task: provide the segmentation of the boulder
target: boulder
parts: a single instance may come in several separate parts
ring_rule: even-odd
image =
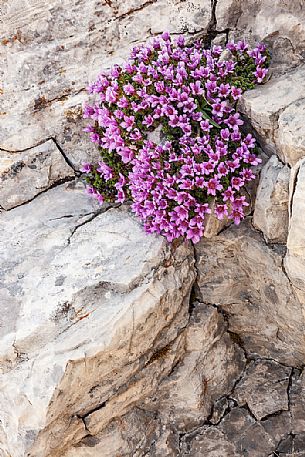
[[[70,448],[65,457],[80,457],[87,454],[96,457],[100,456],[103,449],[107,449],[105,455],[111,457],[115,455],[130,456],[148,456],[153,455],[158,457],[179,455],[179,434],[184,434],[203,424],[210,415],[214,401],[232,391],[245,366],[245,360],[243,351],[230,337],[226,331],[226,326],[223,316],[213,307],[199,303],[195,303],[187,327],[181,332],[179,342],[174,348],[169,346],[155,354],[155,362],[159,359],[164,360],[174,358],[172,369],[163,379],[149,378],[154,390],[147,395],[132,409],[123,416],[102,429],[101,424],[105,423],[106,408],[100,409],[93,413],[85,419],[88,432],[92,435],[91,441],[87,436],[76,445]],[[126,388],[126,395],[136,389],[130,383]],[[112,409],[117,407],[112,403]]]
[[[265,42],[272,54],[272,69],[275,74],[280,74],[288,71],[290,68],[295,67],[304,62],[305,28],[305,15],[304,6],[302,0],[295,0],[291,2],[280,0],[236,0],[231,4],[226,5],[226,0],[218,0],[216,8],[216,18],[219,13],[218,30],[225,28],[227,22],[229,22],[230,38],[241,39],[246,39],[252,44],[261,41]]]
[[[168,245],[163,238],[145,235],[143,229],[126,208],[116,209],[104,207],[97,209],[94,202],[85,195],[83,186],[73,183],[55,187],[27,204],[0,214],[1,278],[0,362],[1,366],[0,393],[0,421],[4,438],[1,443],[3,455],[41,457],[62,456],[65,449],[89,435],[87,426],[98,432],[114,418],[124,414],[131,405],[151,392],[171,369],[179,352],[180,333],[188,321],[189,296],[194,278],[193,254],[189,244]]]
[[[274,154],[262,169],[256,197],[253,218],[253,223],[255,227],[262,231],[266,240],[270,242],[285,243],[287,239],[288,231],[288,209],[290,168],[286,165],[284,166]]]

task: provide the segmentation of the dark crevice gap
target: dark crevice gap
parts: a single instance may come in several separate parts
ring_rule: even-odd
[[[120,15],[114,17],[114,20],[119,20],[119,21],[128,17],[136,13],[157,2],[157,0],[148,0],[148,1],[141,5],[128,11],[127,12]]]
[[[75,168],[75,167],[72,162],[66,154],[63,149],[59,144],[56,139],[57,138],[52,137],[51,139],[54,143],[57,148],[63,157],[63,158],[69,167],[72,168],[76,175],[76,176],[80,176],[81,174],[81,172]]]
[[[93,213],[88,213],[92,216],[87,219],[74,227],[70,235],[67,240],[67,245],[70,245],[71,239],[79,228],[89,223],[93,220],[100,215],[105,213],[110,210],[114,208],[117,208],[121,206],[121,204],[117,204],[115,205],[111,205],[105,208],[101,208],[97,210],[97,211]]]
[[[11,208],[5,211],[7,211],[8,212],[17,208],[21,206],[23,206],[31,202],[41,195],[56,187],[61,185],[65,183],[75,181],[75,176],[69,176],[64,178],[63,178],[56,181],[48,187],[45,189],[39,192],[33,197],[25,202],[22,203]]]

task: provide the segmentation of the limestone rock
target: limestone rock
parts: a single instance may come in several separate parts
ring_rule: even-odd
[[[234,397],[240,406],[248,405],[251,411],[259,421],[266,416],[276,413],[280,411],[288,410],[288,400],[287,391],[291,369],[272,361],[258,361],[256,362],[251,362],[248,366],[245,374],[242,379],[237,385],[234,391]]]
[[[68,164],[56,145],[52,139],[29,150],[10,154],[5,151],[0,151],[0,205],[7,210],[26,202],[30,200],[59,181],[68,177],[74,176],[74,171]]]
[[[285,259],[285,268],[288,275],[300,296],[303,300],[305,297],[305,263],[304,265],[305,247],[304,218],[304,203],[305,181],[305,160],[301,160],[292,170],[290,184],[290,200],[289,205],[291,210],[287,243],[287,253]]]
[[[238,408],[234,408],[224,418],[219,428],[224,434],[229,442],[234,444],[238,456],[243,457],[262,457],[267,455],[275,448],[272,440],[266,432],[261,424],[255,421],[252,416],[248,413],[246,409]]]
[[[253,218],[253,225],[262,231],[267,241],[273,242],[286,243],[288,232],[288,211],[289,189],[289,182],[290,172],[289,168],[281,163],[276,156],[272,156],[262,170],[255,203],[255,208]]]
[[[265,41],[272,54],[272,67],[277,74],[287,72],[289,69],[298,65],[304,61],[305,29],[305,14],[303,0],[286,1],[280,0],[235,0],[233,5],[226,6],[226,0],[218,0],[219,5],[216,9],[216,19],[217,17],[217,10],[219,7],[219,20],[217,20],[218,30],[226,24],[220,20],[223,17],[230,22],[230,38],[247,39],[252,45],[259,41]]]
[[[79,0],[75,2],[68,0],[51,0],[46,3],[29,0],[25,6],[23,1],[17,0],[13,2],[1,2],[1,15],[2,21],[0,25],[1,45],[0,58],[3,63],[1,71],[1,117],[0,148],[12,151],[30,148],[50,137],[54,137],[77,168],[82,161],[96,157],[97,150],[82,130],[86,123],[82,118],[81,109],[83,102],[88,99],[85,89],[89,82],[96,78],[98,72],[124,60],[132,47],[165,30],[176,33],[187,30],[191,33],[201,30],[206,30],[210,22],[211,12],[211,0],[194,0],[187,2],[165,0],[129,1],[119,0],[101,3],[97,0]]]
[[[226,331],[223,318],[215,308],[202,304],[197,304],[185,334],[185,353],[181,361],[177,366],[171,376],[163,380],[157,392],[156,399],[153,403],[148,399],[145,403],[145,408],[158,410],[163,423],[175,424],[176,429],[184,432],[197,426],[209,416],[214,400],[231,391],[245,364],[243,351],[232,341]]]
[[[260,86],[253,90],[245,92],[239,104],[240,111],[246,115],[255,129],[261,142],[265,150],[273,154],[277,154],[283,162],[293,165],[301,158],[305,155],[304,148],[304,134],[301,128],[302,124],[302,114],[304,111],[305,87],[305,67],[301,66],[294,70],[278,78],[272,79],[264,85]]]
[[[93,426],[96,433],[115,417],[125,414],[130,405],[148,395],[171,369],[176,359],[181,343],[179,333],[188,321],[188,299],[194,276],[192,264],[192,251],[187,243],[171,247],[160,237],[146,236],[142,228],[124,208],[96,211],[95,203],[84,194],[83,186],[70,185],[58,186],[39,196],[31,202],[0,215],[1,275],[1,290],[0,355],[1,366],[0,391],[0,418],[5,438],[2,450],[13,457],[62,456],[65,449],[81,440],[87,433],[85,422],[90,428],[97,413],[103,410],[103,420]],[[164,355],[160,349],[164,347],[169,349]]]
[[[290,104],[280,115],[278,121],[278,128],[276,140],[277,145],[284,159],[288,163],[295,164],[299,159],[305,156],[305,135],[304,130],[305,108],[305,98],[300,98],[300,99],[295,102]],[[305,97],[305,92],[301,95]]]
[[[204,455],[210,457],[237,457],[240,455],[236,451],[234,444],[228,440],[220,430],[212,428],[205,427],[200,434],[197,435],[191,442],[189,446],[189,452],[184,452],[183,456],[191,455],[193,457],[200,457]]]
[[[92,455],[97,456],[99,451],[108,446],[108,441],[112,435],[112,443],[110,447],[112,455],[141,456],[154,456],[158,457],[179,455],[179,433],[186,433],[205,421],[209,415],[214,400],[228,393],[232,390],[244,367],[245,363],[243,352],[228,336],[222,315],[213,307],[202,304],[196,303],[192,312],[189,324],[180,336],[179,344],[175,346],[175,359],[170,373],[160,381],[154,392],[146,397],[130,412],[97,434],[94,425],[104,423],[105,408],[93,413],[90,420],[85,419],[88,431],[95,436],[96,443],[91,443],[85,438],[76,446],[70,449],[65,457],[76,457],[84,455],[90,450]],[[155,360],[163,357],[166,361],[171,357],[172,349],[167,347],[155,355]],[[142,425],[134,425],[141,421],[147,424],[147,432],[144,439]],[[152,384],[156,383],[154,378],[150,378]],[[131,439],[131,435],[136,438]]]
[[[196,245],[197,268],[198,272],[197,283],[197,295],[199,300],[203,299],[208,303],[215,304],[225,311],[229,322],[229,330],[239,335],[246,349],[250,353],[274,358],[279,361],[292,366],[302,365],[305,356],[304,345],[304,326],[303,307],[282,268],[284,250],[280,246],[268,247],[261,236],[251,228],[246,220],[238,227],[232,226],[210,240],[204,240]]]
[[[305,433],[305,419],[304,415],[305,401],[305,379],[304,372],[301,373],[300,371],[295,369],[292,375],[292,380],[290,392],[291,415],[292,419],[292,432],[295,434],[301,433]]]

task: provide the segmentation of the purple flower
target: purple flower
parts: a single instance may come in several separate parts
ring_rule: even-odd
[[[229,60],[223,58],[223,50],[219,45],[207,50],[199,41],[193,45],[185,44],[183,36],[172,40],[170,33],[166,32],[148,44],[135,47],[131,52],[129,60],[121,66],[116,65],[109,71],[99,75],[96,82],[87,89],[96,99],[93,104],[83,106],[84,117],[90,119],[91,124],[85,128],[92,142],[97,143],[100,148],[102,159],[97,166],[86,162],[81,166],[89,185],[86,191],[101,203],[108,201],[124,202],[127,198],[132,200],[132,211],[142,220],[146,232],[161,234],[169,241],[182,237],[197,243],[204,234],[205,215],[211,213],[211,201],[216,201],[212,211],[218,219],[228,218],[238,224],[244,216],[244,207],[248,204],[241,191],[244,185],[255,178],[251,167],[261,162],[255,153],[255,140],[250,134],[245,135],[240,128],[243,122],[236,110],[236,102],[241,96],[242,90],[232,84],[239,78],[234,73],[237,62],[243,62],[245,66],[254,64],[255,72],[247,76],[252,83],[264,81],[267,73],[266,62],[267,53],[264,46],[260,45],[251,50],[244,41],[226,45],[231,52]],[[149,140],[148,133],[161,127],[161,145]]]
[[[90,163],[86,162],[85,161],[82,165],[82,167],[80,169],[81,172],[86,173],[90,173],[91,171],[91,169],[92,165]]]

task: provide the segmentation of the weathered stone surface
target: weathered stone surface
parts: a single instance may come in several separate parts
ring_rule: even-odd
[[[291,104],[280,114],[278,121],[278,128],[276,142],[281,153],[286,162],[294,164],[301,158],[305,156],[305,135],[304,130],[305,108],[305,93],[302,93],[302,98]]]
[[[213,402],[221,396],[231,391],[244,367],[245,361],[243,352],[230,338],[226,331],[223,318],[215,308],[202,304],[197,304],[185,334],[185,355],[170,377],[162,382],[158,390],[156,404],[149,401],[145,402],[145,407],[156,409],[160,412],[161,422],[174,424],[177,429],[184,432],[193,428],[204,422],[210,414]]]
[[[193,439],[189,448],[186,452],[181,455],[185,456],[190,455],[194,457],[208,456],[209,457],[237,457],[240,455],[236,451],[234,444],[228,440],[220,430],[212,428],[206,427]]]
[[[102,432],[96,435],[94,425],[103,423],[106,413],[104,408],[94,413],[89,420],[85,419],[88,431],[96,437],[97,441],[93,455],[99,455],[98,451],[107,445],[110,430],[116,429],[111,448],[112,455],[145,455],[162,457],[179,455],[179,433],[186,433],[205,421],[209,415],[214,400],[228,393],[232,390],[244,367],[245,362],[243,352],[228,336],[223,318],[215,308],[202,304],[197,303],[192,313],[188,327],[180,334],[179,347],[175,346],[175,359],[172,370],[156,387],[153,394],[143,399],[133,411],[133,415],[127,414],[119,421],[115,421],[115,427],[110,425]],[[131,449],[133,442],[129,437],[135,423],[142,417],[145,423],[149,418],[148,431],[145,442],[141,436],[141,427],[132,434],[138,437],[138,447],[143,452],[138,454],[135,446]],[[92,447],[85,438],[75,447],[68,452],[67,457],[74,457],[84,455]],[[171,349],[167,348],[157,355],[168,360],[171,356]],[[124,431],[125,427],[130,431],[127,435]],[[151,378],[153,385],[155,379]],[[129,391],[134,389],[129,386]]]
[[[68,187],[59,186],[38,197],[28,204],[1,214],[1,265],[2,277],[1,300],[5,303],[1,315],[1,353],[0,406],[1,423],[7,439],[2,448],[14,457],[29,456],[61,456],[66,447],[81,440],[87,433],[84,423],[91,423],[97,412],[103,410],[104,420],[93,426],[96,433],[114,417],[124,414],[128,406],[149,393],[171,369],[179,350],[180,340],[179,333],[188,321],[188,297],[194,276],[192,268],[192,251],[187,243],[172,248],[161,238],[146,236],[141,227],[127,211],[112,209],[101,214],[94,212],[93,204],[83,192],[83,187],[74,189],[71,183]],[[153,357],[164,346],[168,347],[167,356]]]
[[[74,176],[74,171],[68,164],[56,145],[52,139],[34,148],[22,152],[18,152],[10,154],[5,151],[0,151],[0,205],[7,210],[26,202],[30,200],[57,182],[68,177]]]
[[[291,369],[272,361],[253,361],[248,366],[242,379],[237,385],[234,391],[234,397],[240,406],[248,406],[255,417],[259,420],[271,414],[281,411],[288,411],[288,398],[287,391]]]
[[[218,29],[221,30],[225,25],[228,20],[231,31],[230,38],[246,39],[252,43],[263,41],[266,43],[272,54],[272,68],[277,73],[282,73],[286,71],[290,68],[298,65],[304,61],[305,27],[305,14],[303,0],[286,1],[280,0],[235,0],[232,5],[226,5],[226,0],[218,0],[216,10],[216,18],[218,9],[219,18],[217,22]],[[224,22],[220,21],[222,17],[226,20]]]
[[[203,241],[196,245],[197,267],[198,272],[197,285],[197,295],[199,299],[218,306],[227,313],[229,324],[229,329],[240,336],[248,352],[274,358],[279,361],[289,365],[302,365],[304,360],[304,326],[303,307],[282,268],[282,257],[283,251],[280,246],[268,247],[261,236],[251,228],[246,221],[238,227],[232,226],[213,239]]]
[[[305,155],[304,148],[304,133],[301,128],[302,122],[302,114],[304,111],[305,89],[305,67],[301,66],[294,70],[276,79],[272,79],[264,85],[257,88],[244,94],[239,104],[239,108],[251,121],[265,150],[273,154],[277,154],[283,162],[293,165],[301,158]]]
[[[273,155],[261,171],[260,180],[257,192],[253,217],[253,223],[255,227],[262,231],[266,240],[271,242],[286,243],[288,232],[288,211],[289,189],[289,184],[290,170],[288,166],[281,163],[276,156]]]
[[[305,299],[305,262],[304,264],[305,248],[304,219],[304,203],[305,181],[305,160],[303,160],[294,166],[291,173],[290,188],[290,213],[289,230],[287,242],[287,253],[285,259],[285,268],[288,275],[302,301]]]
[[[223,432],[230,443],[234,443],[238,456],[253,457],[263,457],[273,450],[274,446],[273,442],[269,435],[265,431],[261,424],[255,421],[252,416],[248,413],[246,409],[238,408],[234,408],[223,420],[219,428]]]
[[[67,155],[77,167],[84,160],[96,156],[96,148],[82,131],[85,123],[81,118],[81,105],[87,98],[85,88],[101,69],[105,69],[116,63],[120,63],[127,55],[132,46],[166,30],[176,33],[186,30],[191,33],[208,28],[211,16],[211,0],[194,0],[187,2],[164,0],[148,0],[142,3],[138,0],[106,2],[102,3],[96,0],[79,0],[75,2],[68,0],[52,0],[47,3],[29,0],[25,6],[22,1],[6,2],[1,6],[2,20],[0,27],[0,34],[2,41],[0,58],[3,63],[1,79],[3,83],[2,90],[0,148],[14,151],[32,147],[50,137],[54,137],[64,149]]]
[[[295,434],[301,433],[305,433],[305,418],[304,414],[305,406],[305,378],[304,373],[297,370],[294,370],[292,377],[292,380],[290,392],[290,399],[292,422],[292,432]]]

